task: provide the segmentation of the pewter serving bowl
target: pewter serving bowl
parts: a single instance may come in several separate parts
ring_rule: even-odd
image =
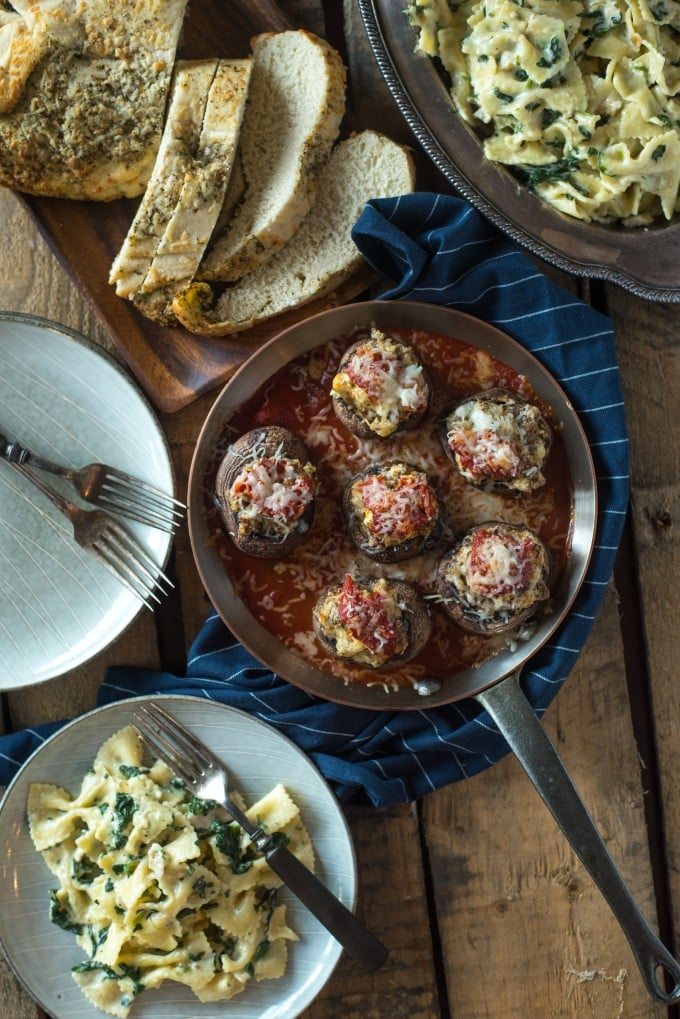
[[[535,254],[571,274],[614,282],[640,297],[650,300],[680,303],[680,215],[669,222],[661,221],[646,229],[584,222],[558,212],[517,181],[504,166],[484,158],[481,140],[456,112],[435,63],[422,52],[416,52],[417,32],[408,21],[403,4],[388,0],[358,0],[365,27],[376,59],[390,92],[418,141],[449,182],[497,227]]]

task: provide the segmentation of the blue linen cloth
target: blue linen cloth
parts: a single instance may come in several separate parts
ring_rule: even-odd
[[[600,512],[595,550],[586,580],[570,613],[553,638],[524,668],[523,687],[538,716],[542,715],[564,682],[585,642],[612,573],[628,503],[628,452],[623,403],[611,322],[556,285],[465,201],[449,196],[422,193],[370,202],[353,230],[353,238],[369,263],[395,284],[382,297],[395,300],[412,299],[447,305],[470,313],[506,331],[540,358],[566,390],[588,434],[597,469]],[[100,705],[132,695],[170,693],[197,695],[252,712],[290,737],[308,753],[342,800],[354,799],[380,806],[416,799],[441,786],[476,774],[503,757],[509,749],[488,715],[475,702],[465,701],[441,708],[409,712],[374,712],[341,706],[310,697],[261,666],[235,640],[215,614],[211,614],[191,647],[185,677],[125,668],[110,669],[99,693]],[[26,757],[61,723],[25,731],[0,739],[0,782],[6,783]]]

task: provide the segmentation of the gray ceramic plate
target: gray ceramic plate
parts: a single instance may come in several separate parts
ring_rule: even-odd
[[[538,256],[573,274],[612,281],[643,298],[660,301],[680,302],[680,216],[669,223],[662,222],[648,229],[586,223],[557,212],[524,187],[502,166],[484,158],[480,139],[455,111],[434,62],[423,53],[415,52],[417,37],[404,12],[405,4],[392,0],[359,0],[359,5],[376,60],[398,106],[421,145],[452,185],[498,227]]]
[[[55,782],[76,792],[99,747],[112,733],[129,723],[132,709],[150,698],[136,698],[99,709],[72,722],[41,746],[19,772],[0,805],[0,943],[18,979],[44,1010],[55,1019],[101,1019],[103,1014],[87,1002],[71,977],[70,968],[84,958],[72,935],[52,925],[48,919],[49,893],[56,880],[33,847],[26,822],[26,798],[31,782]],[[228,765],[233,785],[251,802],[282,782],[300,807],[316,851],[318,875],[349,909],[354,909],[356,898],[356,864],[351,837],[342,813],[330,789],[304,753],[272,727],[242,712],[203,699],[179,696],[153,697],[196,733]],[[230,1002],[201,1004],[187,988],[170,982],[139,997],[131,1014],[138,1019],[292,1019],[308,1006],[329,978],[341,954],[340,946],[294,897],[284,890],[280,899],[287,905],[289,922],[301,939],[290,947],[288,968],[283,978],[254,984]]]
[[[98,460],[140,477],[174,495],[173,471],[165,437],[144,397],[115,362],[78,335],[58,325],[30,317],[0,314],[0,431],[46,457],[76,467]],[[0,460],[0,689],[19,688],[57,676],[84,663],[111,643],[137,616],[142,604],[103,567],[73,542],[71,525],[49,501],[5,462]],[[165,565],[171,542],[168,534],[129,522],[130,527],[144,543],[157,563]],[[54,479],[55,486],[72,495],[67,487]]]

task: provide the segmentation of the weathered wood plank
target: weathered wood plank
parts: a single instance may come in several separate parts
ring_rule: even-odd
[[[676,940],[680,930],[680,746],[676,735],[680,721],[680,694],[677,681],[677,664],[680,654],[678,577],[680,573],[680,484],[678,468],[680,461],[680,430],[678,426],[677,403],[680,380],[680,337],[678,333],[679,307],[645,303],[620,289],[608,288],[609,307],[615,323],[629,429],[632,479],[632,513],[640,593],[660,775],[669,882]]]
[[[348,818],[354,839],[359,863],[360,893],[360,914],[375,933],[390,949],[390,958],[386,966],[374,974],[367,974],[345,956],[318,1000],[304,1013],[305,1019],[338,1019],[343,1016],[365,1019],[436,1019],[440,1016],[420,851],[416,810],[412,805],[378,812],[371,809],[350,809]]]
[[[466,1019],[543,1019],[554,1016],[563,1019],[649,1019],[666,1014],[648,998],[629,948],[612,915],[515,760],[509,758],[470,781],[429,796],[424,805],[424,818],[452,1015]],[[614,592],[610,590],[596,628],[576,670],[547,713],[546,724],[613,855],[646,915],[654,920],[654,902],[636,750],[632,734]]]

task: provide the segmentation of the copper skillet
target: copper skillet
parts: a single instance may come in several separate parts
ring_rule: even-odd
[[[236,637],[265,665],[314,696],[358,707],[379,710],[408,710],[447,704],[471,696],[488,711],[576,852],[607,900],[630,944],[648,990],[658,1000],[666,1004],[680,1001],[680,965],[660,942],[630,894],[558,754],[520,688],[519,678],[522,667],[550,638],[565,617],[585,577],[594,542],[597,517],[597,493],[594,467],[584,431],[567,397],[544,367],[517,342],[485,323],[450,309],[412,302],[365,302],[334,309],[303,321],[275,337],[244,364],[218,397],[202,429],[193,459],[189,483],[189,523],[192,546],[199,573],[217,611]],[[437,692],[425,698],[410,688],[389,694],[380,687],[346,686],[340,678],[324,673],[285,647],[253,617],[236,595],[208,531],[204,506],[204,480],[226,422],[244,401],[283,365],[314,347],[371,322],[384,331],[395,327],[416,328],[456,337],[490,353],[527,377],[539,396],[551,405],[562,428],[574,490],[573,530],[569,563],[553,595],[554,611],[539,626],[534,636],[515,650],[505,650],[478,667],[447,677]],[[673,990],[667,993],[657,975],[659,966],[671,975]]]

